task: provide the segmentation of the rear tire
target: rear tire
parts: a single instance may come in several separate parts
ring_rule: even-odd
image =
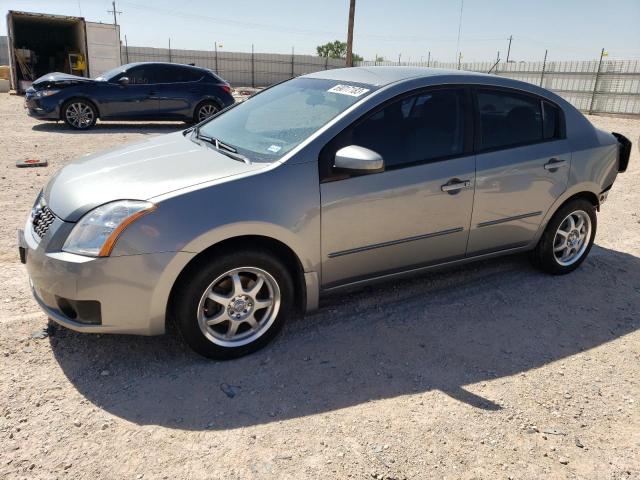
[[[72,99],[64,104],[61,110],[61,116],[65,123],[70,127],[77,130],[86,130],[94,126],[97,120],[98,114],[97,110],[91,102],[83,99]]]
[[[578,198],[569,202],[561,207],[550,220],[537,246],[531,253],[531,259],[534,266],[550,274],[559,275],[570,273],[580,266],[590,252],[596,234],[597,220],[595,208],[587,199]]]
[[[194,117],[193,119],[194,123],[198,123],[214,115],[220,111],[219,106],[215,102],[211,101],[202,101],[196,108],[194,112]]]
[[[268,252],[258,250],[230,253],[209,257],[185,273],[176,287],[172,301],[171,313],[186,343],[199,354],[212,359],[232,359],[251,353],[263,347],[273,339],[294,311],[294,288],[291,276],[284,264]]]

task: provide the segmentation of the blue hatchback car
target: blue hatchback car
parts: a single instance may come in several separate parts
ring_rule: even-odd
[[[62,73],[52,73],[38,78],[26,92],[25,105],[30,116],[44,120],[63,120],[72,128],[82,130],[92,127],[98,118],[105,120],[178,120],[190,122],[198,122],[235,103],[229,84],[210,70],[189,65],[166,63],[145,62],[127,64],[113,69],[94,79]]]

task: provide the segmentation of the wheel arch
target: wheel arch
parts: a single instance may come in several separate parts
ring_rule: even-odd
[[[192,113],[192,117],[194,117],[200,106],[204,103],[210,102],[216,104],[216,105],[220,111],[224,109],[223,103],[217,98],[216,97],[207,95],[196,102],[194,107],[191,113]]]
[[[564,206],[565,204],[578,198],[582,198],[588,200],[598,212],[600,209],[600,193],[596,193],[599,189],[596,184],[587,183],[575,186],[575,187],[567,190],[552,206],[548,211],[540,225],[539,229],[529,247],[532,248],[536,246],[546,228],[548,223],[558,210]]]
[[[266,251],[283,262],[291,274],[295,290],[295,307],[298,312],[304,312],[307,304],[307,289],[304,269],[300,259],[293,249],[281,241],[274,238],[262,235],[241,235],[227,238],[211,245],[193,257],[182,269],[176,278],[171,288],[167,302],[166,311],[166,320],[168,322],[178,284],[186,278],[192,269],[197,268],[198,264],[214,256],[240,250],[261,250]]]
[[[82,100],[87,102],[91,104],[96,111],[98,120],[101,116],[100,109],[97,102],[91,98],[87,96],[80,94],[76,94],[61,102],[60,107],[60,120],[64,120],[64,107],[71,102],[75,100]]]

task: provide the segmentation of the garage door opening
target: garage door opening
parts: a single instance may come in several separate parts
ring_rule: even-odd
[[[12,36],[14,58],[12,60],[20,90],[26,89],[32,81],[47,73],[56,72],[63,72],[82,76],[86,76],[86,57],[84,21],[78,18],[68,17],[42,17],[31,14],[14,12],[10,19],[10,28]]]

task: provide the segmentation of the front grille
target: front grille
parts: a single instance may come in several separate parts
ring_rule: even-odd
[[[45,205],[39,205],[34,214],[32,222],[33,230],[39,238],[43,238],[49,229],[55,218],[53,212]]]

